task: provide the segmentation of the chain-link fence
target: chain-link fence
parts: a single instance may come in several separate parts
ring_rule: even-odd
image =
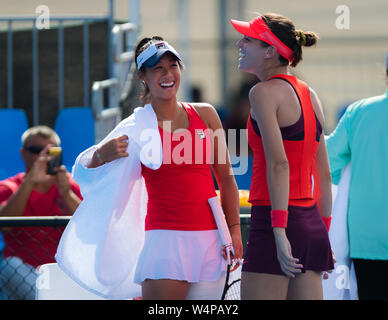
[[[71,217],[51,216],[53,217],[0,217],[0,229],[5,241],[5,246],[0,258],[0,300],[34,300],[35,297],[37,273],[36,268],[43,264],[55,262],[54,257],[60,238],[65,227]],[[243,243],[245,247],[248,237],[250,222],[250,207],[241,207],[240,215]]]
[[[64,229],[70,218],[69,216],[65,217],[56,216],[50,217],[0,217],[0,229],[4,238],[5,246],[0,258],[0,298],[3,300],[35,300],[35,284],[37,276],[36,269],[39,265],[47,263],[55,262],[54,257],[61,236]]]

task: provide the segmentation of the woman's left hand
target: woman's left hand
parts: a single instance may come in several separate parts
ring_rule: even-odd
[[[236,262],[230,271],[232,271],[231,272],[238,268],[242,260],[243,250],[242,240],[241,235],[240,225],[235,225],[230,229],[230,233],[231,235],[234,254],[231,254],[231,259],[236,261],[237,263]],[[227,258],[225,248],[224,246],[222,252],[224,259],[226,259]]]
[[[281,269],[285,275],[291,278],[295,278],[295,274],[300,274],[302,271],[303,265],[299,263],[299,259],[294,257],[293,257],[290,243],[285,232],[284,228],[275,227],[273,230],[275,239],[276,247],[277,258],[279,262]]]

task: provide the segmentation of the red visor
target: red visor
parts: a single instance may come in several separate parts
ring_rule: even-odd
[[[240,33],[251,38],[259,39],[276,48],[279,54],[283,57],[291,62],[293,61],[293,51],[289,48],[278,38],[273,34],[261,17],[258,17],[248,22],[231,19],[231,22],[235,29]]]

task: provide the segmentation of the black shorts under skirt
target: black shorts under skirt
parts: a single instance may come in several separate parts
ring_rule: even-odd
[[[291,246],[292,256],[299,259],[299,263],[303,265],[303,274],[306,270],[319,271],[328,271],[334,269],[333,257],[327,230],[320,216],[317,205],[309,207],[289,206],[288,211],[288,222],[286,230],[286,234]],[[249,272],[263,273],[281,275],[285,275],[281,269],[277,257],[275,241],[270,216],[271,206],[252,206],[250,231],[245,253],[242,271]]]

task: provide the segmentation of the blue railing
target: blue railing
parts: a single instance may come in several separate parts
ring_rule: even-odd
[[[39,36],[44,37],[39,31],[52,28],[57,40],[57,50],[48,54],[57,54],[57,62],[58,86],[56,115],[53,128],[60,134],[62,145],[66,145],[66,141],[71,141],[65,149],[67,154],[76,155],[92,142],[90,136],[94,136],[94,143],[98,142],[115,127],[122,117],[120,103],[126,99],[131,91],[136,70],[134,60],[134,49],[138,39],[140,22],[140,0],[130,0],[129,23],[114,24],[114,0],[109,0],[109,14],[105,16],[48,16],[48,20],[42,22],[41,16],[0,16],[0,26],[6,39],[3,50],[6,62],[5,66],[0,69],[3,75],[7,71],[6,79],[2,78],[5,83],[0,86],[1,93],[5,98],[5,106],[1,105],[0,128],[3,133],[3,145],[6,144],[6,152],[16,155],[17,161],[13,161],[9,156],[0,161],[0,179],[8,177],[23,170],[24,166],[18,154],[20,137],[28,127],[46,123],[40,123],[47,101],[39,101],[39,86],[47,87],[47,83],[43,83],[43,75],[39,76],[39,60],[41,55],[38,44]],[[75,23],[81,26],[82,40],[82,57],[76,53],[79,63],[83,63],[83,77],[81,81],[83,88],[83,102],[81,107],[65,105],[65,56],[65,28]],[[32,49],[31,67],[32,75],[27,79],[22,79],[32,85],[32,98],[28,103],[28,108],[32,115],[31,120],[27,120],[26,113],[19,106],[13,105],[19,100],[17,96],[13,94],[14,88],[19,87],[19,76],[14,70],[14,65],[17,60],[16,55],[16,28],[25,27],[31,28],[32,36],[31,51]],[[107,23],[107,39],[106,48],[108,71],[104,78],[97,81],[92,80],[94,66],[89,63],[94,54],[89,46],[90,35],[93,31],[92,23]],[[69,155],[67,165],[72,165],[75,161]],[[76,129],[80,127],[79,123],[82,123],[82,134]],[[76,113],[78,117],[76,121],[72,118]]]
[[[110,11],[108,16],[50,16],[50,21],[56,22],[58,33],[58,104],[59,112],[64,106],[64,23],[67,22],[81,21],[83,24],[83,66],[84,106],[90,106],[90,95],[89,66],[89,23],[106,21],[108,26],[108,77],[111,78],[113,74],[113,47],[112,30],[114,25],[113,8],[113,1],[110,0]],[[32,98],[33,118],[32,116],[33,125],[37,125],[39,121],[39,67],[38,69],[39,59],[38,42],[39,30],[36,24],[37,16],[32,16],[10,17],[0,16],[0,22],[7,22],[7,108],[13,108],[13,26],[15,22],[32,22],[32,89],[33,93]]]

